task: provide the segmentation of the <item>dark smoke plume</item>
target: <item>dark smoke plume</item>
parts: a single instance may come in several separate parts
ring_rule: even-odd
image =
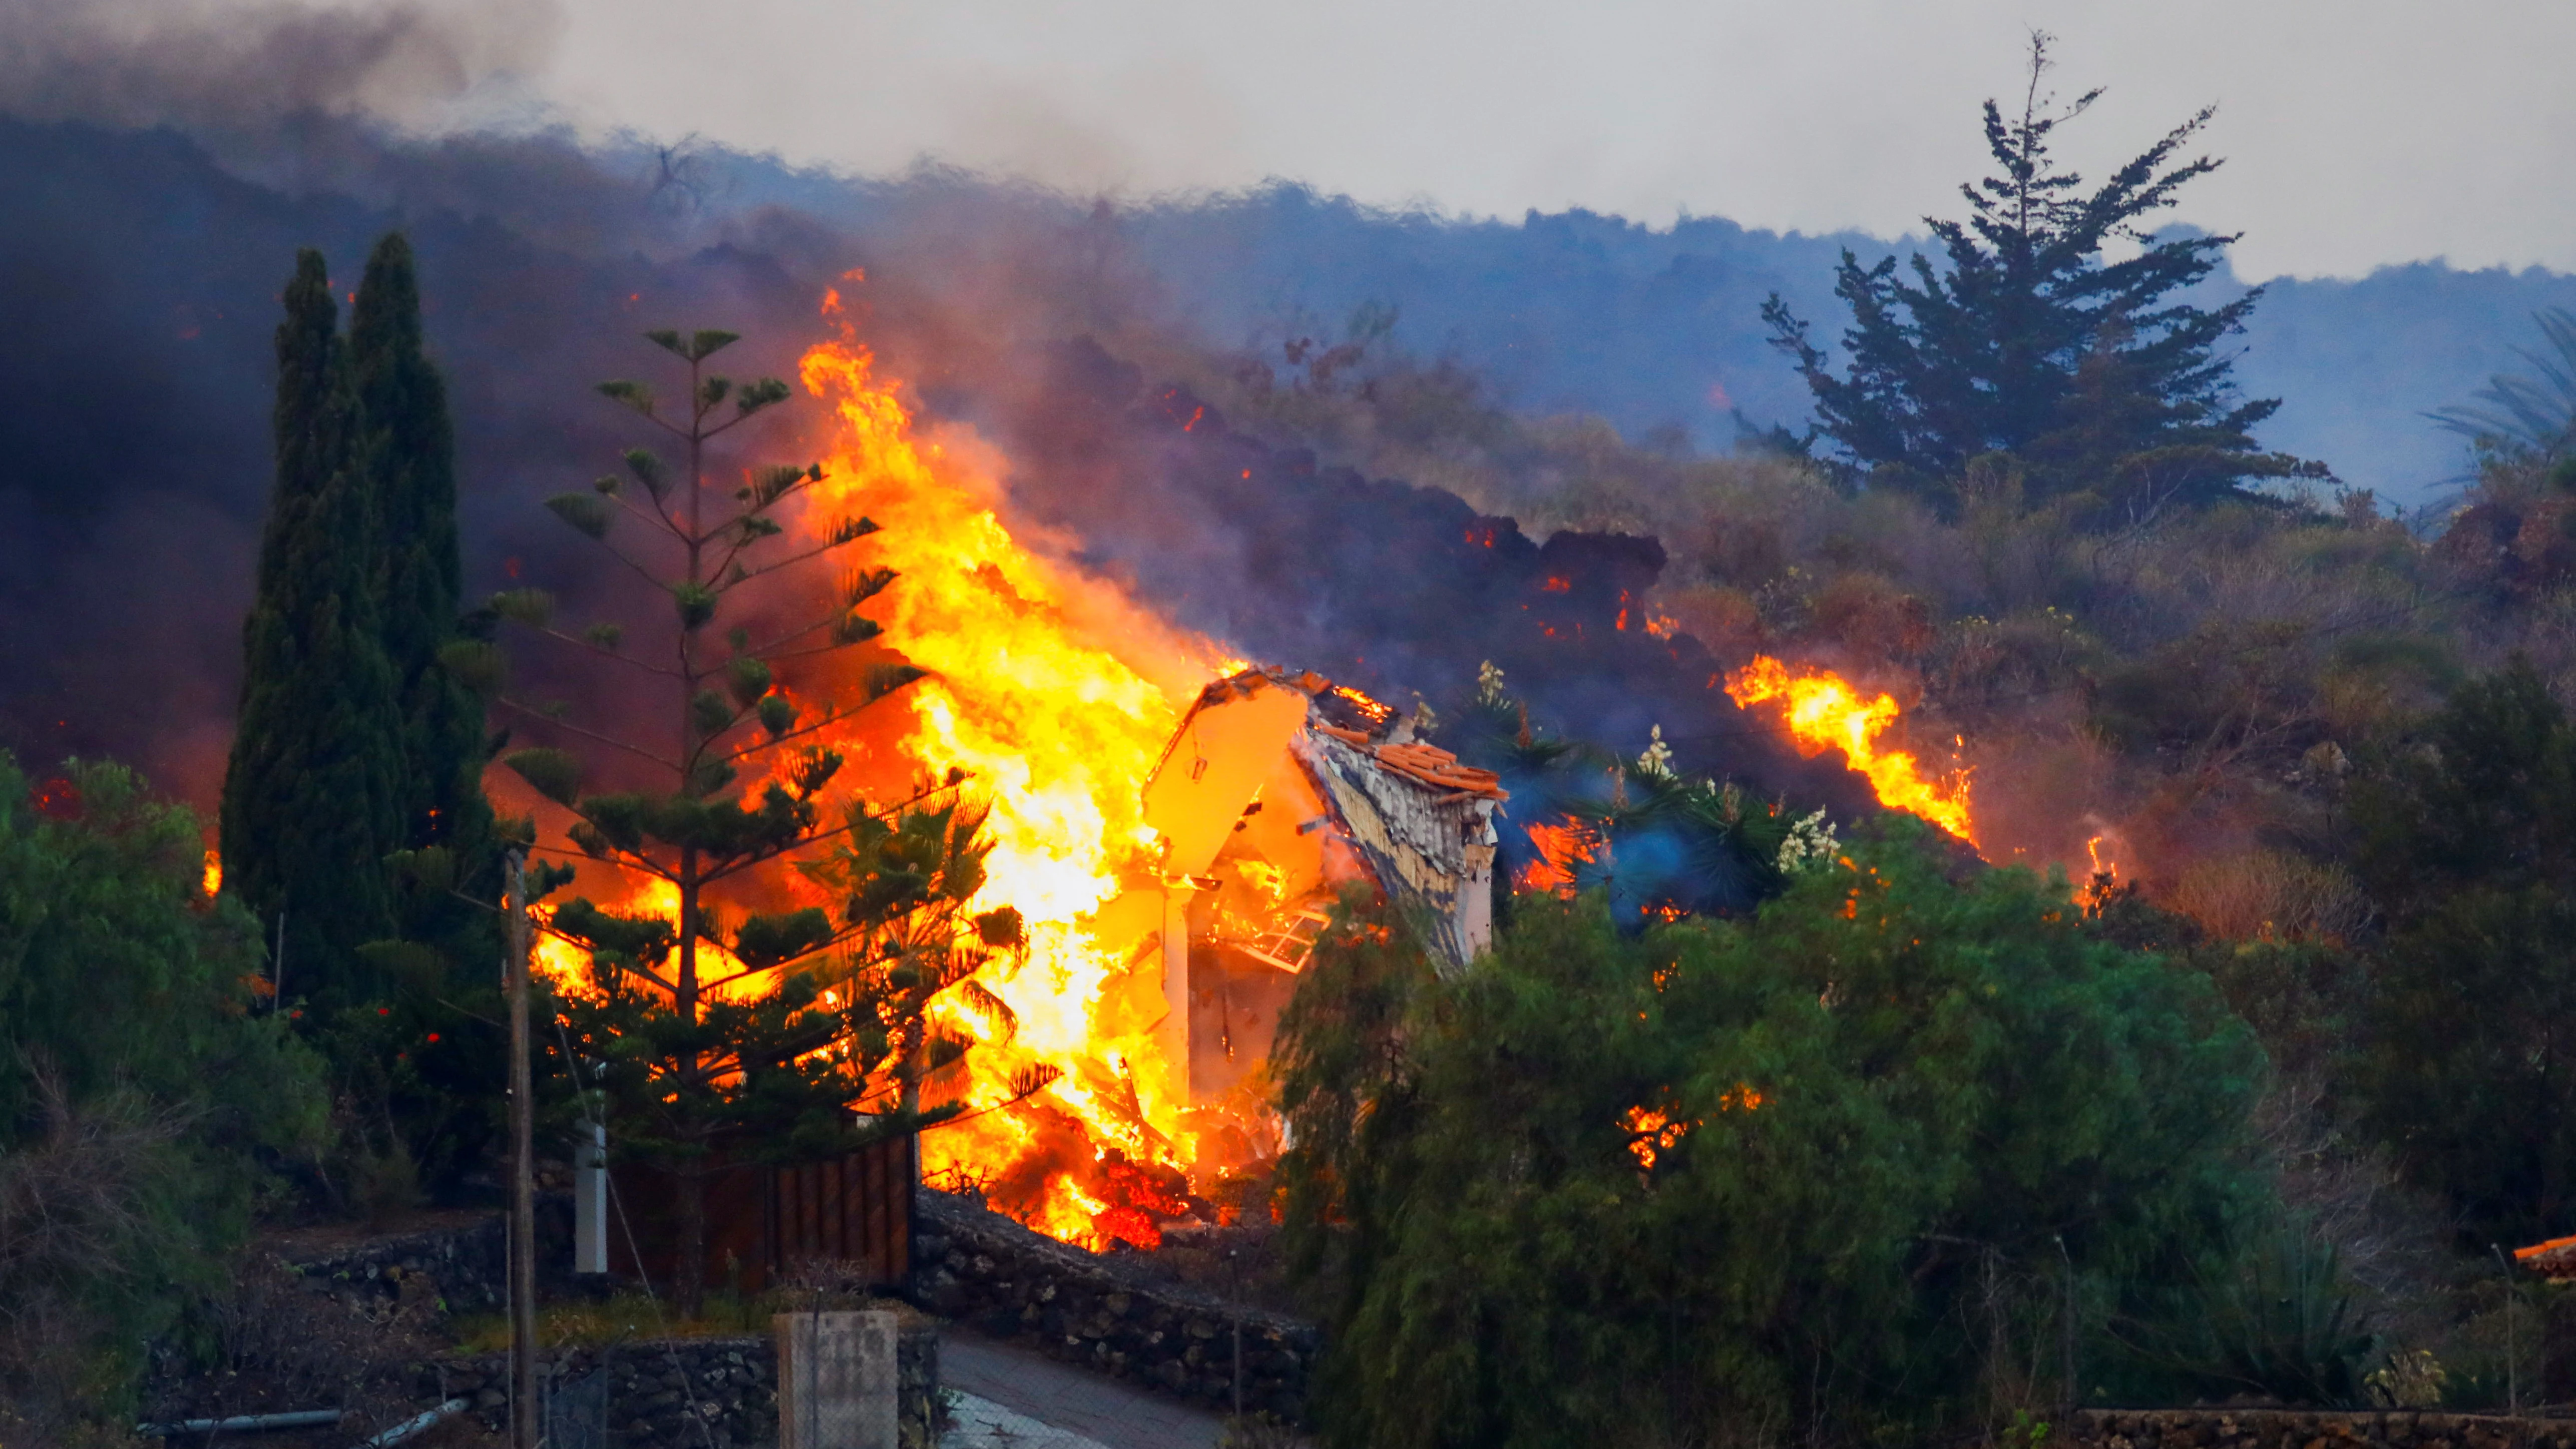
[[[0,6],[0,104],[23,118],[43,120],[77,119],[124,126],[176,125],[238,127],[305,115],[402,118],[466,91],[534,55],[550,38],[557,22],[551,4],[499,0],[405,0],[322,9],[285,3],[233,4],[185,0],[139,5],[127,0],[9,0]]]
[[[351,111],[472,83],[482,39],[424,9],[279,22],[208,40],[203,73],[181,74],[186,25],[119,47],[110,9],[55,4],[35,13],[60,75],[9,77],[0,159],[14,202],[0,217],[0,380],[0,614],[0,741],[38,769],[70,753],[124,757],[201,803],[214,795],[237,686],[240,621],[268,478],[267,395],[277,292],[298,245],[317,245],[350,275],[376,235],[400,226],[418,251],[430,345],[451,380],[471,595],[516,582],[548,585],[581,617],[617,606],[582,596],[601,573],[537,500],[602,473],[637,435],[590,384],[652,367],[643,328],[722,326],[745,333],[730,370],[791,375],[797,354],[828,332],[815,307],[826,286],[849,289],[865,336],[933,417],[972,423],[1007,454],[1015,509],[1081,538],[1077,563],[1128,583],[1147,604],[1254,657],[1331,672],[1399,702],[1463,697],[1483,660],[1499,662],[1545,724],[1633,748],[1651,723],[1706,746],[1681,762],[1851,813],[1864,808],[1847,773],[1793,757],[1713,687],[1731,661],[1643,631],[1642,598],[1664,561],[1653,539],[1577,534],[1539,540],[1445,492],[1321,465],[1310,452],[1238,432],[1187,391],[1128,361],[1202,345],[1176,324],[1108,209],[932,170],[883,184],[852,182],[725,155],[631,145],[588,151],[557,135],[399,140]],[[232,105],[215,78],[276,66],[266,99]],[[783,409],[763,451],[800,454],[798,409]],[[185,130],[111,123],[177,119]]]

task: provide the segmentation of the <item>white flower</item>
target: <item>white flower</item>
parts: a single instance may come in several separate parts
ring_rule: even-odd
[[[1501,704],[1503,696],[1504,671],[1490,660],[1481,662],[1478,674],[1478,703],[1488,707]]]
[[[1674,773],[1671,764],[1672,752],[1661,736],[1660,725],[1651,726],[1651,740],[1649,746],[1638,758],[1637,765],[1641,773],[1661,779],[1670,779]]]
[[[1830,862],[1838,854],[1839,846],[1835,828],[1826,818],[1826,811],[1821,808],[1793,824],[1778,853],[1776,866],[1786,876]]]

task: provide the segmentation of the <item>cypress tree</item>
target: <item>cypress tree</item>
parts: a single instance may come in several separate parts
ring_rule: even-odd
[[[494,895],[491,809],[479,784],[487,750],[482,703],[440,661],[440,651],[456,639],[462,579],[458,539],[453,436],[443,381],[425,354],[412,249],[399,232],[380,239],[368,262],[352,313],[348,356],[361,430],[357,454],[379,510],[382,639],[401,716],[401,845],[412,850],[443,845],[453,854],[459,887],[480,895]],[[402,912],[406,937],[474,954],[490,934],[486,917],[444,891],[417,893]]]
[[[447,1192],[492,1148],[497,1124],[492,1086],[503,1077],[506,1052],[488,1011],[469,1008],[488,993],[501,946],[495,913],[473,903],[497,901],[500,882],[492,812],[480,785],[487,749],[483,702],[447,667],[442,654],[459,641],[460,561],[453,434],[443,380],[426,355],[413,253],[405,236],[389,232],[374,246],[353,304],[347,365],[358,419],[354,454],[377,513],[372,543],[380,634],[399,716],[398,834],[384,847],[393,854],[394,918],[401,939],[372,945],[365,954],[390,989],[387,1011],[341,1019],[334,1044],[346,1081],[363,1096],[382,1100],[382,1112],[426,1187]]]
[[[402,759],[393,674],[383,647],[374,568],[375,508],[354,453],[356,414],[324,258],[305,248],[284,297],[286,317],[276,332],[278,379],[273,421],[276,471],[252,609],[244,627],[245,668],[235,737],[223,792],[220,834],[228,890],[260,917],[276,940],[281,912],[288,990],[329,1006],[371,999],[379,987],[357,948],[394,933],[393,895],[383,860],[401,836]]]

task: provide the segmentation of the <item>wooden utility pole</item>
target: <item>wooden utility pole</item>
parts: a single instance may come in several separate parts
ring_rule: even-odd
[[[531,931],[523,849],[512,849],[505,858],[507,955],[505,970],[510,1032],[510,1101],[512,1148],[509,1267],[512,1352],[512,1449],[537,1449],[539,1441],[534,1253],[533,1106],[529,1011]]]

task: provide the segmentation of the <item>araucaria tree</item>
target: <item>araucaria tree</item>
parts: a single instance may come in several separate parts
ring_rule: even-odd
[[[791,539],[782,511],[813,506],[819,466],[751,467],[740,487],[722,488],[707,477],[710,443],[789,396],[773,377],[740,384],[705,368],[734,333],[646,333],[688,369],[684,399],[670,409],[637,381],[606,382],[599,390],[658,428],[682,453],[677,467],[646,447],[624,454],[625,474],[548,500],[548,508],[652,583],[668,621],[652,648],[635,648],[614,623],[575,632],[554,626],[552,599],[531,588],[494,597],[498,615],[634,674],[667,711],[661,729],[638,739],[570,720],[567,709],[504,699],[538,731],[607,751],[640,788],[586,789],[583,757],[553,744],[513,751],[503,762],[574,817],[566,833],[577,851],[626,875],[666,883],[672,908],[579,897],[561,903],[549,927],[591,953],[590,988],[561,1002],[573,1049],[609,1107],[612,1151],[669,1174],[676,1198],[679,1298],[694,1313],[705,1289],[705,1199],[710,1178],[736,1164],[822,1158],[941,1117],[914,1088],[965,1049],[924,1022],[926,1001],[1020,939],[1015,911],[965,912],[984,879],[979,813],[959,799],[962,778],[918,781],[899,801],[825,797],[844,762],[819,736],[921,676],[909,666],[883,661],[856,671],[818,669],[823,657],[868,643],[880,628],[858,610],[893,580],[886,569],[850,569],[810,593],[827,607],[776,623],[780,589],[763,588],[761,609],[736,592],[826,560],[876,529],[867,518],[843,517]],[[570,868],[540,867],[539,892],[571,879]],[[829,679],[852,672],[861,682],[834,699]],[[782,670],[800,671],[794,698],[780,686]]]
[[[2027,94],[2017,120],[1987,101],[1983,128],[1997,172],[1961,189],[1970,209],[1966,221],[1925,218],[1943,256],[1913,255],[1902,272],[1894,256],[1867,267],[1845,251],[1835,289],[1853,313],[1843,373],[1775,293],[1762,309],[1776,345],[1793,358],[1817,401],[1816,432],[1836,445],[1835,464],[1867,483],[1952,499],[1980,459],[1997,482],[2016,476],[2036,496],[2089,495],[2098,521],[2136,523],[2166,507],[2242,496],[2251,480],[2326,476],[2322,465],[2258,449],[2250,431],[2277,411],[2278,399],[2239,401],[2220,342],[2241,329],[2262,290],[2206,310],[2179,297],[2216,270],[2235,235],[2154,237],[2147,223],[2185,184],[2219,167],[2216,158],[2176,159],[2215,112],[2205,107],[2092,189],[2049,154],[2054,129],[2082,114],[2102,92],[2089,91],[2061,110],[2042,88],[2050,36],[2032,34]],[[2109,261],[2106,247],[2135,242],[2136,254]]]

